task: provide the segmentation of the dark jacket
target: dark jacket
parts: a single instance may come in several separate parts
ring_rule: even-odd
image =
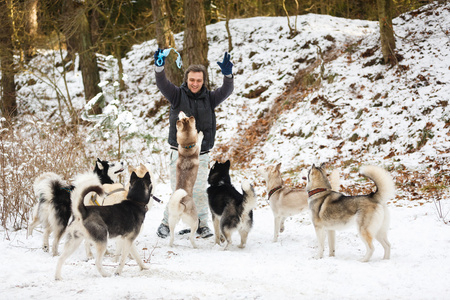
[[[214,91],[209,91],[204,85],[198,93],[194,94],[189,90],[185,82],[179,88],[167,80],[164,70],[160,72],[155,72],[156,84],[163,95],[167,98],[171,105],[169,119],[169,135],[168,142],[174,148],[178,147],[176,139],[176,123],[180,111],[182,111],[188,116],[195,116],[197,130],[203,132],[204,136],[201,148],[201,152],[206,152],[213,148],[216,134],[216,118],[214,109],[228,97],[232,92],[234,88],[233,78],[224,77],[223,81],[223,85]]]

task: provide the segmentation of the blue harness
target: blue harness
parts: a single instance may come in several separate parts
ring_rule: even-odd
[[[174,48],[173,48],[164,49],[164,50],[158,54],[158,58],[156,62],[157,66],[161,66],[163,63],[163,58],[168,56],[169,55],[171,50],[172,50],[179,55],[178,56],[176,60],[177,67],[180,68],[181,68],[182,65],[181,56]]]

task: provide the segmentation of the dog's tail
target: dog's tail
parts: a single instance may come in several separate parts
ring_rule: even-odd
[[[340,181],[339,170],[335,168],[329,176],[329,180],[331,187],[333,191],[339,192],[340,188]]]
[[[243,192],[244,200],[244,209],[243,214],[248,214],[251,210],[255,208],[257,204],[257,198],[253,187],[250,183],[250,182],[246,180],[247,181],[242,182],[241,187]]]
[[[184,197],[188,195],[186,191],[183,189],[179,189],[175,191],[170,198],[168,205],[169,205],[168,209],[173,212],[182,210],[180,207],[180,205],[184,205],[179,202],[184,198]]]
[[[55,196],[58,191],[57,189],[66,187],[67,185],[59,175],[55,173],[51,172],[46,172],[37,177],[33,185],[33,188],[36,196],[39,200],[39,202],[53,201]]]
[[[91,192],[94,192],[101,196],[105,195],[100,181],[98,175],[91,172],[87,173],[81,174],[75,177],[74,184],[75,187],[71,195],[72,206],[72,210],[73,214],[76,219],[83,219],[86,215],[86,207],[84,204],[84,199],[87,194]]]
[[[376,200],[382,203],[386,203],[390,199],[394,198],[395,194],[395,184],[391,175],[387,171],[380,167],[367,165],[360,168],[360,172],[364,175],[371,179],[375,183],[377,190],[374,195]]]

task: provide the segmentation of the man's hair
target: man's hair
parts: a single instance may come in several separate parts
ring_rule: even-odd
[[[203,80],[205,84],[207,74],[206,73],[206,68],[202,65],[190,65],[186,70],[184,76],[184,82],[186,82],[187,84],[188,74],[191,72],[202,72],[203,74]]]

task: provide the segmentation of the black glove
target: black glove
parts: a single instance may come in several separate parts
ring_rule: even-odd
[[[167,56],[163,55],[163,50],[159,48],[158,49],[155,53],[154,56],[155,61],[155,65],[159,67],[164,66],[166,57]]]
[[[221,69],[223,75],[231,75],[232,73],[232,69],[233,65],[230,61],[230,54],[229,54],[226,52],[225,51],[224,57],[222,63],[218,62],[217,63]]]

